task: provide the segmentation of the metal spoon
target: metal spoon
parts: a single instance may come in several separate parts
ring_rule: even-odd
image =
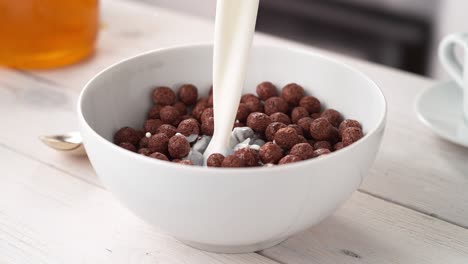
[[[40,136],[39,138],[43,143],[52,148],[59,151],[67,152],[71,154],[78,155],[86,155],[86,153],[83,145],[82,138],[79,132],[71,132],[64,134],[52,135]]]

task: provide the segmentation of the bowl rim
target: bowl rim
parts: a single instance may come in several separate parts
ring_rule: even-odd
[[[159,165],[184,171],[196,171],[218,175],[219,172],[228,173],[234,173],[237,175],[252,175],[252,173],[257,173],[261,171],[272,172],[279,170],[307,167],[318,163],[326,162],[339,156],[346,155],[365,141],[374,134],[385,128],[388,108],[385,96],[378,84],[365,74],[359,70],[335,58],[322,54],[317,51],[311,51],[300,48],[293,48],[279,45],[257,44],[251,45],[256,48],[275,49],[280,49],[308,56],[314,56],[338,65],[347,69],[363,78],[376,88],[383,103],[383,112],[376,126],[365,134],[363,138],[349,146],[338,151],[316,158],[294,163],[284,164],[280,166],[273,166],[266,168],[262,166],[256,167],[228,168],[222,168],[218,167],[214,168],[203,166],[190,166],[159,160],[126,150],[116,145],[99,134],[89,125],[83,114],[82,109],[83,100],[91,88],[93,82],[106,72],[120,65],[152,54],[183,49],[200,48],[210,48],[214,44],[207,42],[200,43],[177,45],[146,51],[130,57],[123,59],[108,66],[101,70],[90,79],[83,87],[78,97],[77,106],[78,119],[84,129],[88,130],[97,140],[110,147],[131,158],[139,159],[143,162],[150,162],[154,165]]]

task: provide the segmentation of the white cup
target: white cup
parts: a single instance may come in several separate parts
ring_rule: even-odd
[[[442,64],[446,70],[461,88],[463,92],[463,113],[466,121],[468,118],[468,33],[457,33],[446,36],[441,42],[439,48],[439,58]],[[463,50],[464,56],[461,60],[457,57],[455,53],[455,48],[458,46]]]

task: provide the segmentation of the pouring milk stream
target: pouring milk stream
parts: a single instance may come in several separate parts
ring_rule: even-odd
[[[254,32],[257,14],[258,10],[259,0],[217,0],[214,40],[213,67],[213,89],[214,133],[210,143],[204,153],[205,164],[208,157],[213,153],[220,153],[224,155],[228,152],[231,134],[244,84],[247,65]]]

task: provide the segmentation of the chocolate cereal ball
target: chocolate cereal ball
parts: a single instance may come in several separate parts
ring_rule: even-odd
[[[265,164],[271,163],[272,164],[277,164],[279,161],[283,156],[283,151],[280,146],[272,142],[267,142],[260,148],[259,153],[260,160]]]
[[[114,134],[114,143],[118,145],[119,145],[124,142],[127,142],[132,144],[136,146],[139,142],[141,137],[138,131],[130,127],[124,127],[120,129]]]
[[[279,129],[287,127],[285,124],[278,122],[272,122],[274,123],[270,123],[265,130],[265,136],[268,141],[273,141],[276,133]]]
[[[155,152],[151,154],[150,153],[149,157],[161,160],[168,161],[169,161],[169,160],[165,154],[157,152]]]
[[[301,143],[308,143],[308,141],[304,136],[300,135],[299,134],[300,142]]]
[[[245,166],[247,167],[251,167],[258,166],[259,158],[257,151],[254,150],[249,148],[243,148],[234,152],[234,155],[243,160]]]
[[[240,103],[238,107],[238,108],[236,116],[236,120],[238,120],[242,122],[245,122],[247,118],[250,113],[249,107],[244,103]]]
[[[315,150],[316,149],[327,149],[331,151],[333,150],[333,148],[330,142],[326,141],[318,141],[316,142],[315,142],[313,146]]]
[[[284,164],[292,163],[297,162],[302,160],[299,156],[291,155],[287,155],[285,156],[277,163],[281,165]]]
[[[149,138],[148,139],[145,135],[145,137],[143,137],[140,139],[139,146],[141,148],[147,148],[148,144]]]
[[[259,98],[252,94],[243,94],[241,98],[241,103],[245,103],[248,107],[250,112],[264,112],[264,107],[262,103]]]
[[[330,150],[326,149],[316,149],[318,150],[314,150],[313,155],[314,158],[317,157],[324,155],[330,154],[331,152]]]
[[[145,133],[148,132],[152,134],[156,134],[157,133],[157,129],[162,125],[163,125],[163,122],[159,119],[149,119],[144,122],[144,124],[143,129]]]
[[[320,113],[321,109],[321,105],[320,101],[316,98],[312,96],[305,96],[300,100],[299,105],[299,106],[303,107],[310,113],[308,114],[316,113]]]
[[[140,148],[138,151],[138,153],[145,156],[149,156],[151,153],[151,151],[147,148]]]
[[[250,112],[259,112],[264,113],[264,104],[265,103],[261,102],[258,104],[251,105],[247,104],[249,108]]]
[[[260,99],[265,101],[266,100],[271,97],[278,96],[277,87],[270,82],[263,82],[259,84],[258,84],[256,88],[256,92]]]
[[[264,133],[267,127],[271,122],[271,120],[268,115],[259,112],[250,113],[247,119],[247,126],[251,128],[256,132],[260,133]]]
[[[288,104],[292,106],[296,106],[299,105],[300,100],[304,97],[305,93],[304,89],[299,85],[295,83],[290,83],[283,87],[281,94],[281,96]]]
[[[222,165],[222,163],[225,157],[222,154],[218,153],[214,153],[210,155],[207,160],[207,166],[210,167],[221,167]]]
[[[205,120],[206,120],[210,117],[214,117],[214,113],[213,108],[209,107],[211,108],[206,108],[201,115],[200,118],[201,123],[205,122]]]
[[[326,109],[321,115],[322,118],[326,118],[334,127],[338,128],[343,119],[342,115],[337,111],[333,109]]]
[[[350,119],[345,119],[339,126],[339,133],[341,137],[342,135],[342,134],[345,129],[349,127],[356,127],[362,129],[361,125],[358,121]]]
[[[158,87],[154,89],[152,94],[152,98],[155,104],[159,104],[165,106],[174,104],[176,101],[176,96],[174,92],[168,87]]]
[[[338,137],[338,133],[337,129],[332,126],[328,121],[327,119],[323,118],[319,118],[314,120],[313,120],[310,125],[309,131],[312,138],[318,141],[323,140],[336,140]]]
[[[155,104],[148,112],[147,117],[149,119],[159,119],[160,117],[160,111],[164,106],[159,104]]]
[[[168,138],[170,138],[176,134],[177,132],[176,126],[175,128],[174,126],[167,124],[163,124],[157,129],[157,133],[161,133],[165,134]]]
[[[180,119],[180,121],[182,121],[187,119],[194,118],[190,115],[185,114],[187,115],[182,115]]]
[[[185,137],[181,134],[177,134],[170,138],[170,139],[168,143],[168,151],[170,155],[173,159],[180,159],[187,156],[189,153],[191,148],[189,143]]]
[[[197,120],[193,118],[189,118],[180,122],[177,128],[177,132],[187,137],[191,135],[196,135],[200,134],[200,126]]]
[[[309,143],[300,143],[295,145],[291,148],[291,149],[289,153],[290,155],[294,155],[299,157],[303,160],[309,159],[313,157],[313,153],[314,149]]]
[[[248,93],[247,94],[243,94],[241,97],[241,98],[240,102],[242,103],[246,103],[246,104],[250,102],[260,102],[260,99],[256,96],[254,94]]]
[[[222,162],[221,167],[244,167],[245,165],[243,160],[238,157],[234,155],[230,155],[226,157],[225,157],[223,161]]]
[[[161,109],[160,114],[160,118],[163,123],[172,125],[176,126],[180,121],[181,114],[179,112],[175,107],[171,106],[165,106]]]
[[[150,137],[148,141],[148,149],[152,152],[168,153],[168,148],[169,138],[166,134],[160,133],[159,133]]]
[[[274,137],[274,142],[282,148],[288,150],[292,148],[295,145],[301,142],[302,140],[295,129],[291,127],[285,127],[287,128],[282,128],[277,131]]]
[[[271,121],[274,122],[279,122],[283,123],[287,125],[291,124],[291,120],[289,116],[284,113],[278,112],[277,113],[271,114],[270,117]]]
[[[309,117],[309,115],[308,111],[303,107],[299,106],[294,108],[293,109],[291,112],[291,119],[292,123],[297,124],[297,123],[300,119],[305,117]]]
[[[304,117],[300,119],[299,119],[297,123],[298,126],[302,129],[304,137],[308,139],[311,139],[311,136],[309,131],[310,127],[311,122],[312,124],[313,119],[309,117]]]
[[[334,150],[336,151],[341,149],[344,148],[343,143],[344,142],[339,142],[334,145]]]
[[[342,142],[344,147],[348,146],[357,141],[363,137],[363,133],[361,129],[357,127],[349,127],[345,129],[344,129],[342,133]]]
[[[296,133],[301,136],[305,136],[304,135],[303,131],[301,127],[295,124],[291,124],[287,126],[290,127],[296,130]]]
[[[142,130],[136,130],[139,137],[140,138],[145,137],[146,133]]]
[[[203,134],[208,136],[212,136],[214,132],[214,119],[213,117],[209,117],[204,121],[201,126],[201,130]]]
[[[128,142],[123,142],[119,144],[119,146],[125,149],[130,151],[135,152],[137,151],[136,147],[132,144]]]
[[[194,85],[190,84],[185,84],[178,88],[178,94],[179,100],[185,104],[186,105],[192,105],[196,103],[198,98],[198,90]]]
[[[200,120],[201,115],[205,109],[209,107],[208,100],[204,98],[201,98],[196,104],[192,111],[192,116],[200,122],[201,122],[201,118]]]
[[[321,117],[321,113],[313,113],[310,115],[310,119],[311,118],[314,120]]]
[[[175,103],[174,102],[173,107],[174,107],[178,110],[181,115],[183,115],[187,114],[187,107],[183,102],[179,101]]]
[[[279,112],[283,113],[287,113],[288,111],[288,105],[284,98],[278,97],[270,97],[265,101],[264,108],[265,114],[270,115]]]

